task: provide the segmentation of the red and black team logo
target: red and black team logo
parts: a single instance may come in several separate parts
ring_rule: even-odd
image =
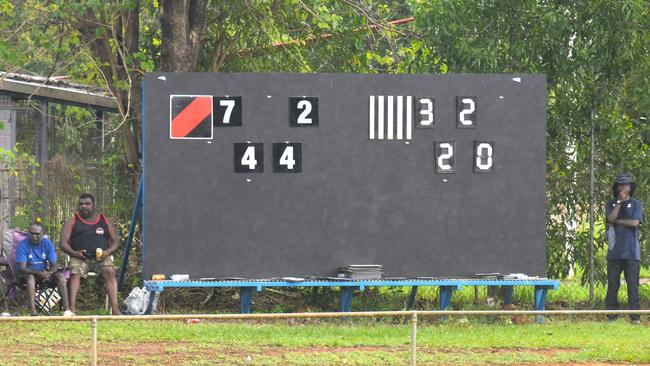
[[[103,235],[104,233],[104,229],[100,227],[99,226],[96,230],[96,234],[99,235]]]
[[[213,139],[213,109],[212,96],[204,95],[170,95],[170,139]]]

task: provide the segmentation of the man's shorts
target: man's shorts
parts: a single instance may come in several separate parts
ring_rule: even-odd
[[[102,273],[104,269],[109,268],[114,268],[113,265],[112,256],[111,256],[100,262],[93,260],[84,260],[75,257],[71,257],[68,265],[71,269],[71,274],[75,275],[79,275],[85,279],[87,278],[89,272],[93,272],[98,274],[98,275]]]
[[[49,280],[45,281],[44,282],[40,276],[34,276],[37,285],[41,286],[45,285],[46,287],[53,288],[57,286],[56,278],[52,275]],[[27,284],[27,279],[29,275],[22,272],[19,272],[16,277],[19,283],[24,286]],[[67,279],[65,271],[65,268],[60,268],[54,273],[60,273]]]

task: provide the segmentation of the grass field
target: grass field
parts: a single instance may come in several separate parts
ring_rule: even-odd
[[[182,321],[100,321],[98,327],[98,365],[410,365],[410,324],[407,319],[387,318],[382,319],[251,321],[201,321],[195,324]],[[514,322],[508,317],[463,318],[454,315],[446,321],[420,317],[418,321],[417,355],[418,365],[586,365],[650,364],[650,319],[643,317],[641,326],[632,326],[624,319],[609,323],[600,318],[571,318],[547,317],[546,324],[534,324],[529,316]],[[0,322],[0,345],[3,350],[0,365],[87,365],[90,359],[91,333],[89,322],[52,322],[32,323]],[[236,313],[240,309],[236,289],[222,290],[212,301],[204,301],[210,292],[206,289],[170,290],[163,292],[158,310],[165,314],[210,313]],[[283,289],[274,292],[264,291],[254,294],[253,311],[258,313],[338,311],[338,292],[330,289],[321,293],[317,302],[309,301],[310,294],[306,290]],[[564,280],[558,290],[548,292],[547,309],[604,309],[604,285],[596,286],[594,303],[589,304],[587,287],[574,280]],[[410,288],[368,288],[354,297],[353,307],[354,311],[403,310]],[[494,310],[498,308],[486,306],[486,287],[467,287],[453,294],[452,308],[467,310]],[[437,309],[439,293],[436,288],[420,288],[416,308],[420,310]],[[517,287],[513,297],[518,309],[532,309],[533,287]],[[92,303],[82,305],[78,315],[107,314]],[[640,288],[642,309],[650,308],[650,286],[645,285]],[[27,314],[23,303],[11,309],[13,315]],[[627,298],[624,285],[619,293],[622,309],[626,308]]]
[[[328,320],[231,321],[188,323],[181,321],[100,321],[98,327],[98,364],[107,365],[408,365],[410,358],[410,326],[408,322],[386,317],[382,319]],[[642,326],[633,326],[623,319],[613,322],[547,318],[546,324],[511,324],[508,318],[463,318],[453,317],[445,321],[420,318],[418,329],[418,365],[517,364],[650,364],[650,324],[644,319]],[[87,365],[90,359],[90,323],[61,322],[27,323],[0,322],[0,345],[4,351],[0,365],[28,364],[33,365]]]

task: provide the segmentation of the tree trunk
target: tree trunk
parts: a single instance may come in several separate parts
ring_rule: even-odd
[[[141,105],[142,101],[141,90],[141,76],[138,59],[126,56],[139,53],[139,25],[140,1],[135,1],[135,6],[118,13],[88,10],[77,24],[77,28],[86,42],[90,45],[93,55],[99,62],[102,73],[105,77],[108,87],[116,98],[119,113],[125,120],[120,130],[125,163],[132,174],[134,191],[137,188],[141,173]],[[160,22],[163,42],[161,46],[161,63],[163,71],[196,71],[198,63],[203,33],[205,26],[204,15],[207,5],[207,0],[161,0],[160,5]],[[128,90],[117,87],[116,82],[129,82]],[[106,27],[104,32],[96,31],[103,24],[114,24],[113,29]],[[130,65],[126,60],[132,60]]]
[[[139,63],[135,57],[132,65],[125,64],[126,54],[136,54],[139,50],[139,22],[140,2],[136,0],[134,8],[117,15],[117,19],[108,22],[103,13],[96,14],[89,9],[84,17],[76,26],[85,40],[90,44],[93,55],[101,64],[100,68],[106,80],[108,87],[116,98],[118,112],[125,121],[122,125],[119,132],[121,136],[125,163],[132,175],[133,190],[137,189],[141,171],[140,166],[141,105],[141,74],[133,71],[139,69]],[[107,29],[103,32],[96,32],[100,24],[117,24],[113,29]],[[116,81],[129,81],[129,91],[116,86]],[[113,48],[110,42],[111,37],[118,46]],[[104,36],[97,37],[98,33]]]
[[[160,3],[160,14],[161,36],[162,41],[161,48],[161,67],[162,71],[181,72],[196,71],[199,58],[199,52],[202,40],[202,35],[205,27],[204,16],[207,4],[207,0],[162,0]]]
[[[142,119],[141,72],[131,72],[132,81],[130,85],[131,105],[128,123],[125,123],[122,127],[123,144],[125,161],[132,173],[133,181],[133,186],[137,191],[141,173],[141,133]],[[126,51],[130,54],[134,54],[139,52],[139,23],[140,1],[138,0],[135,6],[125,14],[124,19],[125,28],[124,31],[124,42]],[[140,63],[138,59],[134,57],[132,67],[135,71],[140,69]]]

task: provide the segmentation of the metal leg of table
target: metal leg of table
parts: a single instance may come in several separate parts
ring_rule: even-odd
[[[357,286],[342,286],[340,289],[340,312],[352,312],[352,302],[354,294],[354,291],[360,288]]]
[[[254,288],[255,287],[240,287],[240,313],[244,314],[248,314],[251,313],[252,295]]]
[[[545,303],[547,295],[548,290],[548,286],[535,286],[535,302],[534,307],[535,305],[535,310],[544,310],[545,308]],[[536,319],[538,323],[544,323],[544,316],[540,315],[539,314],[536,318]]]
[[[440,286],[440,310],[447,310],[450,306],[453,293],[455,286]]]
[[[158,292],[156,291],[150,291],[149,294],[149,302],[146,309],[144,313],[144,315],[149,315],[153,314],[154,310],[155,310],[153,306],[154,301]]]
[[[514,288],[513,286],[503,286],[504,288],[504,302],[503,302],[505,305],[512,304],[512,299]]]

